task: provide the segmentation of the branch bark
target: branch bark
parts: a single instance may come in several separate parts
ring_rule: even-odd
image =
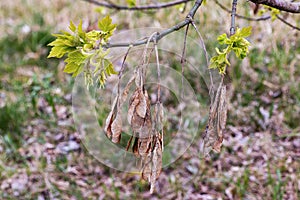
[[[262,4],[279,9],[279,10],[288,12],[293,13],[300,13],[300,2],[293,2],[285,0],[249,0],[252,2],[256,4]]]
[[[181,4],[186,3],[193,0],[177,0],[170,2],[154,4],[149,5],[135,6],[127,6],[114,4],[108,1],[104,2],[100,2],[96,0],[82,0],[99,6],[100,6],[112,9],[121,10],[128,10],[132,11],[137,10],[149,10],[160,9],[170,7]]]
[[[250,21],[264,21],[270,19],[272,18],[269,16],[264,16],[257,18],[245,17],[247,16],[240,15],[236,13],[235,16],[238,18],[244,19]],[[215,2],[220,8],[229,13],[233,12],[232,11],[228,9],[217,0],[214,0]]]
[[[183,21],[177,24],[172,27],[165,30],[155,35],[151,38],[150,42],[154,42],[155,41],[157,42],[164,37],[169,34],[182,28],[191,23],[196,12],[201,5],[203,1],[204,0],[196,0],[195,4],[193,6],[186,17],[187,18]],[[147,38],[141,40],[135,41],[131,43],[109,43],[103,47],[106,47],[104,48],[122,47],[137,46],[142,45],[147,43],[148,39],[148,37],[145,37]]]
[[[271,16],[264,16],[259,18],[255,18],[247,17],[241,15],[235,14],[236,17],[247,20],[252,21],[259,21],[271,19]],[[300,28],[295,25],[292,24],[284,19],[278,15],[277,16],[278,20],[279,20],[288,26],[298,31],[300,31]],[[225,6],[218,2],[218,0],[215,0],[215,2],[220,8],[229,13],[231,13],[233,12],[225,7]]]

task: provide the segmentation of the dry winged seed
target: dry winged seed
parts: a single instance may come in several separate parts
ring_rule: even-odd
[[[220,124],[221,130],[225,129],[227,118],[227,107],[226,90],[226,86],[223,86],[221,91],[220,100],[220,104],[219,109],[221,110],[220,113]]]
[[[132,128],[134,132],[138,133],[137,137],[147,138],[151,129],[151,124],[150,105],[150,101],[146,90],[143,94],[143,92],[141,88],[137,88],[130,99],[129,104],[129,108],[127,117],[128,121]]]
[[[129,101],[129,106],[127,118],[130,125],[131,125],[131,123],[136,107],[137,106],[139,102],[139,97],[138,99],[139,93],[139,88],[137,88],[131,97]]]
[[[108,116],[106,120],[106,124],[104,129],[105,133],[109,139],[110,137],[111,139],[112,134],[111,129],[111,125],[113,121],[113,111],[111,111]]]
[[[123,91],[120,99],[119,100],[119,106],[121,107],[126,100],[129,92],[130,87],[134,81],[136,76],[136,74],[133,74],[135,75],[131,77],[131,78],[126,85]]]
[[[122,119],[121,114],[122,113],[118,112],[115,119],[114,120],[111,126],[112,137],[112,141],[113,143],[117,143],[120,142],[121,135],[122,129]]]
[[[140,156],[145,157],[147,155],[150,150],[151,146],[151,138],[147,138],[143,139],[139,138],[138,141],[138,152]]]
[[[205,138],[204,139],[206,144],[204,145],[207,147],[212,147],[212,149],[218,152],[220,152],[221,147],[223,140],[223,130],[225,129],[227,116],[227,109],[226,90],[226,86],[221,82],[218,88],[216,96],[215,96],[213,104],[211,105],[210,112],[209,120],[207,128]]]
[[[220,152],[223,140],[223,130],[225,129],[227,117],[227,108],[226,91],[226,86],[223,85],[221,89],[220,96],[219,104],[218,108],[217,125],[217,139],[214,144],[213,147],[214,150],[218,152]]]
[[[117,105],[118,97],[117,95],[116,98],[115,98],[113,103],[112,106],[111,110],[106,120],[106,122],[104,130],[108,138],[111,138],[112,134],[112,132],[111,127],[114,120],[116,116],[117,109]]]
[[[147,91],[145,91],[145,96],[141,90],[140,90],[138,98],[139,98],[139,102],[137,106],[136,107],[136,111],[138,115],[142,118],[145,118],[147,110],[147,100],[149,101],[148,96]]]
[[[153,139],[154,144],[154,148],[152,152],[148,152],[150,153],[146,156],[142,172],[142,178],[147,181],[151,184],[150,191],[150,193],[153,193],[156,179],[158,178],[160,173],[161,173],[162,167],[162,151],[161,142],[159,138],[158,137],[154,137]]]

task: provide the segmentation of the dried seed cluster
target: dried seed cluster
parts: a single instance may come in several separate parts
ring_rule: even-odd
[[[136,88],[129,100],[129,106],[127,116],[128,123],[130,124],[133,134],[128,142],[126,150],[129,150],[129,147],[132,146],[132,151],[136,157],[141,159],[141,170],[142,178],[151,184],[150,192],[153,193],[155,182],[161,172],[162,166],[163,138],[162,120],[163,116],[163,107],[161,103],[157,102],[154,107],[153,115],[151,115],[151,106],[148,93],[143,84],[144,76],[143,70],[138,68],[123,90],[122,94],[118,93],[112,105],[111,111],[106,119],[105,132],[107,137],[111,139],[113,143],[119,143],[121,139],[122,127],[122,116],[121,109],[128,96],[130,86],[131,86],[134,81],[136,84]],[[133,146],[131,144],[134,139]]]

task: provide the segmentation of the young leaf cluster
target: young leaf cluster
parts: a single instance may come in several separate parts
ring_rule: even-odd
[[[211,58],[209,68],[212,69],[218,69],[220,74],[225,74],[226,70],[226,67],[230,65],[230,63],[228,60],[228,55],[233,51],[237,58],[242,59],[246,57],[248,52],[249,52],[248,47],[249,49],[250,43],[245,38],[249,36],[251,33],[252,27],[246,27],[241,29],[237,28],[236,33],[228,38],[226,34],[225,33],[221,35],[217,38],[219,44],[223,45],[227,46],[226,47],[222,49],[216,48],[217,55]]]
[[[266,5],[263,5],[263,9],[260,9],[258,13],[260,16],[269,11],[270,13],[271,19],[273,22],[276,18],[277,20],[277,15],[280,14],[280,10]]]
[[[98,21],[98,28],[101,30],[94,30],[87,32],[83,31],[82,24],[82,20],[77,27],[71,21],[69,28],[71,33],[64,31],[59,34],[52,34],[57,38],[47,46],[53,46],[48,56],[48,58],[54,57],[59,59],[65,55],[68,57],[65,60],[66,65],[63,71],[70,74],[74,77],[78,76],[80,73],[84,72],[87,87],[88,86],[93,85],[93,77],[97,77],[97,81],[102,87],[105,83],[106,77],[116,73],[113,66],[111,62],[107,56],[109,51],[102,48],[107,42],[112,35],[117,25],[112,23],[112,19],[108,16]],[[95,68],[92,71],[91,67]]]

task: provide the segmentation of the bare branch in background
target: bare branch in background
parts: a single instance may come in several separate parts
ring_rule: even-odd
[[[179,30],[189,24],[190,24],[196,12],[201,5],[203,1],[204,0],[196,0],[195,4],[194,5],[189,12],[185,20],[177,24],[172,27],[165,30],[155,35],[150,41],[151,42],[157,41],[155,42],[157,42],[164,37],[169,34],[175,31]],[[121,47],[137,46],[142,45],[147,43],[148,39],[148,36],[147,38],[129,43],[109,43],[105,46],[106,48]]]
[[[275,8],[279,9],[279,10],[288,12],[293,13],[300,13],[300,2],[294,2],[283,0],[249,0],[252,2],[256,4],[261,4],[269,6]]]
[[[299,32],[300,30],[300,28],[290,23],[281,17],[277,15],[277,17],[280,21],[294,29],[298,30]]]
[[[100,6],[112,9],[121,10],[132,10],[130,11],[139,10],[147,10],[160,9],[174,6],[192,1],[193,0],[177,0],[170,2],[154,4],[149,5],[133,6],[129,6],[119,5],[115,4],[110,1],[101,2],[96,0],[82,0],[99,6]]]
[[[271,16],[264,16],[257,18],[253,18],[244,16],[237,14],[234,15],[238,18],[244,19],[250,21],[263,21],[271,19]],[[282,22],[288,26],[289,26],[294,29],[300,31],[300,28],[292,24],[284,19],[278,15],[277,14],[277,18]],[[227,8],[223,5],[217,0],[215,0],[215,3],[222,9],[228,12],[229,13],[233,12]]]
[[[234,15],[238,18],[244,19],[250,21],[262,21],[267,20],[272,18],[269,16],[264,16],[257,18],[253,18],[244,16],[237,14]],[[231,13],[231,10],[230,10],[223,5],[217,0],[215,0],[215,3],[222,9],[228,12],[229,13]]]

